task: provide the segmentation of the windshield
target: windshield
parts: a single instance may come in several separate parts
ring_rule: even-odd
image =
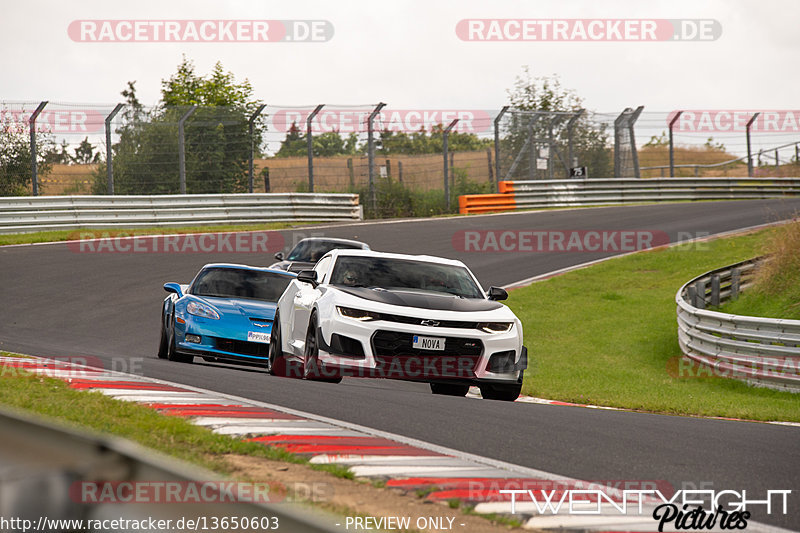
[[[467,298],[485,298],[465,267],[419,261],[383,258],[344,256],[337,259],[331,278],[331,284],[349,287],[378,287],[386,289],[410,289],[444,293]]]
[[[233,268],[210,268],[202,271],[193,282],[190,293],[197,296],[231,298],[253,299],[274,302],[278,300],[292,279],[292,277],[273,273]]]
[[[290,253],[287,259],[289,261],[305,262],[316,263],[324,255],[328,252],[334,249],[361,249],[361,245],[333,241],[317,240],[305,240],[298,243]]]

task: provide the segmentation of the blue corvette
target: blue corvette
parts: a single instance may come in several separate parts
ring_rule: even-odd
[[[278,270],[232,264],[207,264],[198,273],[190,284],[166,283],[163,288],[170,293],[164,300],[162,308],[161,336],[158,357],[173,361],[191,363],[196,355],[210,361],[242,362],[267,366],[269,346],[277,301],[296,274]]]

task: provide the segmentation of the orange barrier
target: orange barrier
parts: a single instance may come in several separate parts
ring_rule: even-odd
[[[514,193],[510,194],[485,194],[463,195],[459,196],[459,211],[461,214],[482,213],[516,210],[516,203]]]
[[[501,193],[514,193],[514,181],[498,181],[498,191]]]

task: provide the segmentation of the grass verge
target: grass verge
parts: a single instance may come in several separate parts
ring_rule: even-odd
[[[121,237],[147,235],[164,235],[215,232],[255,231],[278,230],[317,224],[313,222],[273,222],[269,223],[236,225],[216,225],[181,227],[147,228],[107,228],[47,231],[13,234],[0,234],[0,246],[18,244],[30,244],[46,242],[59,242],[79,239],[83,233],[89,233],[99,237],[110,235],[114,237]]]
[[[649,251],[609,260],[589,268],[575,271],[513,291],[508,303],[523,322],[530,360],[523,393],[562,401],[593,404],[673,414],[730,417],[759,420],[800,421],[800,395],[752,387],[735,380],[681,372],[679,363],[681,355],[677,337],[675,294],[686,281],[709,270],[759,255],[764,251],[764,239],[777,230],[769,229],[752,234]]]
[[[765,253],[772,259],[758,270],[753,285],[743,292],[737,300],[724,304],[719,311],[735,314],[775,318],[800,319],[800,219],[775,229],[766,241]]]

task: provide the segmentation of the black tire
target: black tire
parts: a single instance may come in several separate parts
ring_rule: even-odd
[[[160,341],[157,355],[159,359],[167,359],[168,353],[169,340],[167,336],[166,328],[165,323],[165,315],[164,310],[162,304],[161,334],[160,337]]]
[[[177,352],[176,347],[176,341],[175,337],[174,326],[170,330],[169,340],[168,342],[167,359],[174,362],[185,363],[193,363],[194,356],[188,354],[184,354]]]
[[[483,384],[479,385],[483,399],[503,401],[515,401],[519,397],[522,386],[522,381],[514,384]]]
[[[281,347],[281,332],[279,316],[277,312],[274,317],[270,342],[268,360],[267,371],[272,375],[282,377],[287,377],[286,366],[286,361],[283,355]]]
[[[465,397],[469,390],[469,385],[450,383],[430,383],[431,392],[437,395],[458,396]]]
[[[317,333],[317,323],[316,312],[312,312],[308,327],[304,349],[303,374],[304,378],[309,380],[333,383],[340,383],[343,377],[322,377],[323,371],[319,362],[319,345]]]

